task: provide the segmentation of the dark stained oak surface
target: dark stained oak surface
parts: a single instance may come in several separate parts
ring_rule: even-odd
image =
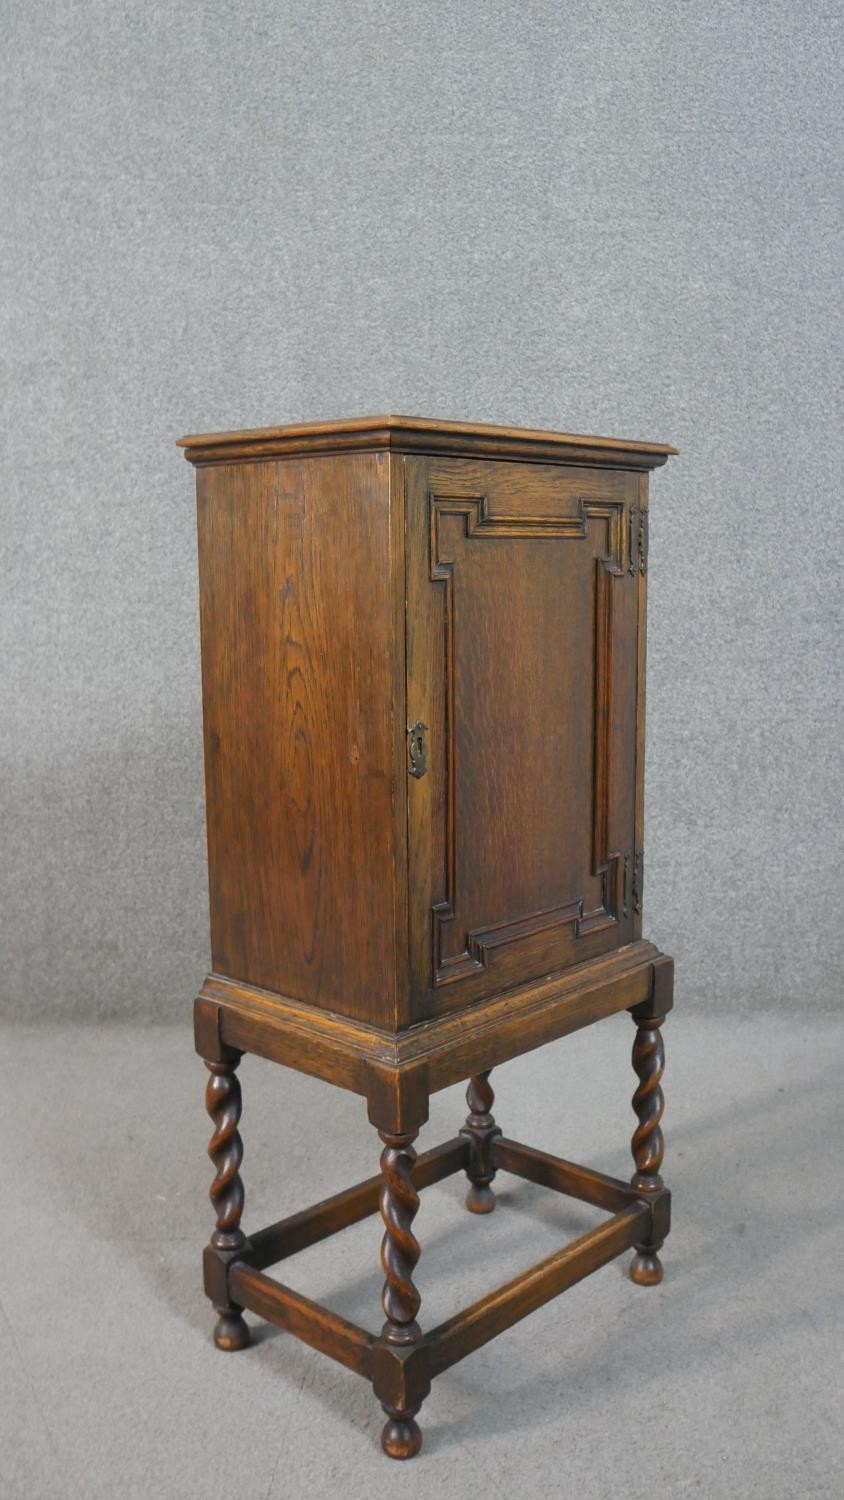
[[[670,1227],[670,1196],[661,1179],[664,1052],[660,1028],[673,1003],[673,962],[642,937],[645,638],[649,524],[648,473],[676,450],[663,445],[392,416],[183,438],[187,456],[196,466],[212,967],[194,1007],[195,1043],[207,1066],[215,1224],[203,1259],[205,1290],[218,1315],[213,1338],[222,1351],[244,1350],[251,1336],[244,1311],[266,1318],[369,1380],[386,1416],[380,1445],[394,1460],[416,1456],[424,1439],[417,1418],[434,1377],[629,1248],[631,1281],[654,1288],[663,1276],[659,1253]],[[260,1230],[242,1223],[247,1186],[237,1065],[246,1051],[360,1094],[381,1141],[380,1174]],[[630,1185],[507,1138],[491,1112],[506,1061],[626,1008],[635,1020],[633,1174]],[[423,1248],[416,1225],[420,1189],[459,1170],[468,1178],[467,1209],[481,1217],[495,1209],[498,1170],[593,1204],[613,1216],[430,1331],[425,1325]],[[266,1274],[267,1267],[380,1210],[383,1226],[380,1334],[360,1327]],[[417,1158],[414,1144],[435,1092],[467,1078],[468,1115],[458,1137]]]
[[[409,785],[411,978],[415,1019],[463,1006],[516,982],[576,964],[631,940],[630,886],[634,856],[634,822],[638,572],[630,573],[629,515],[638,491],[638,476],[585,468],[437,458],[407,460],[408,714],[429,726],[429,774]]]
[[[214,469],[197,475],[206,780],[213,963],[215,971],[361,1018],[389,1020],[396,1007],[396,859],[403,853],[403,783],[398,785],[395,700],[399,664],[393,645],[389,456],[364,454]]]
[[[638,935],[641,876],[641,777],[646,475],[614,467],[384,452],[377,449],[215,464],[197,473],[205,741],[213,965],[215,974],[376,1025],[400,1030],[622,947]]]
[[[379,448],[400,451],[439,452],[465,456],[489,456],[569,462],[580,457],[582,462],[643,469],[657,467],[678,450],[664,444],[487,424],[464,423],[389,414],[380,416],[217,433],[188,435],[178,440],[190,461],[199,465],[279,456],[287,452],[341,452],[361,448]]]

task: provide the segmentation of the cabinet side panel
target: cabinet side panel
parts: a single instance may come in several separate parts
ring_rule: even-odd
[[[649,518],[649,487],[647,474],[636,475],[639,539],[638,552],[637,645],[636,746],[635,826],[634,836],[635,842],[632,897],[633,909],[633,937],[638,940],[642,935],[643,884],[644,878],[644,804],[645,782],[647,613],[647,551]]]
[[[216,972],[359,1019],[392,1025],[396,1006],[396,838],[398,789],[394,718],[396,672],[392,634],[396,563],[391,545],[389,456],[378,453],[211,467],[197,471],[207,810],[213,967]]]

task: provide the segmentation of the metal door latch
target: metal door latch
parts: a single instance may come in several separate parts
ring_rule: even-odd
[[[417,720],[408,730],[408,745],[409,771],[410,775],[418,779],[425,775],[428,769],[427,758],[427,742],[426,738],[428,726]]]

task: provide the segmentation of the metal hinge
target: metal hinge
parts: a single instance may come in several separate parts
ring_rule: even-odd
[[[644,851],[641,845],[636,848],[634,856],[632,890],[633,911],[638,915],[642,913],[644,865]]]
[[[629,517],[629,572],[632,577],[638,572],[643,575],[647,573],[649,542],[649,512],[648,507],[637,504],[630,506]]]

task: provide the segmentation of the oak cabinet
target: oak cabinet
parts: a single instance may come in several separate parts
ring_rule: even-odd
[[[516,1157],[492,1121],[488,1071],[511,1056],[623,1008],[654,1035],[671,1002],[671,962],[642,937],[644,691],[649,472],[676,450],[661,445],[390,416],[182,439],[197,476],[205,757],[213,969],[197,1003],[197,1044],[212,1069],[215,1108],[236,1094],[235,1064],[243,1050],[255,1051],[363,1094],[382,1137],[403,1141],[401,1173],[387,1171],[386,1258],[399,1257],[401,1181],[431,1091],[469,1077],[471,1116],[448,1169],[466,1166],[476,1210],[490,1202],[496,1155],[538,1181],[535,1157]],[[656,1272],[656,1207],[665,1220],[667,1196],[658,1178],[653,1101],[659,1073],[650,1050],[635,1179],[618,1214],[648,1210],[621,1238],[638,1246],[638,1279]],[[242,1336],[241,1307],[257,1297],[244,1244],[212,1243],[224,1348]],[[429,1349],[401,1298],[408,1267],[395,1263],[385,1289],[384,1347]],[[384,1445],[395,1457],[418,1441],[410,1403],[384,1400],[394,1428]],[[239,1215],[224,1216],[218,1234],[240,1236]],[[558,1162],[547,1185],[573,1191]],[[380,1374],[381,1396],[399,1377]]]
[[[647,471],[579,460],[550,463],[460,453],[462,437],[440,426],[452,450],[432,455],[392,448],[402,428],[373,426],[366,439],[387,431],[390,447],[339,451],[252,457],[249,439],[235,439],[209,463],[200,444],[188,449],[197,462],[205,741],[214,972],[349,1017],[397,1030],[618,949],[638,935],[641,874],[641,724]],[[650,464],[664,456],[649,449],[627,455]]]

